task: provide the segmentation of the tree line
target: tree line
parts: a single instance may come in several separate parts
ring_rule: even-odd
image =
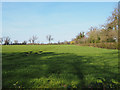
[[[30,38],[29,38],[28,42],[26,41],[21,42],[23,43],[19,43],[18,40],[14,40],[14,42],[12,42],[10,37],[9,36],[0,38],[0,44],[3,45],[24,45],[28,44],[29,41],[29,44],[37,44],[36,41],[38,38],[38,37],[34,35]],[[53,39],[51,35],[47,35],[46,38],[49,42],[49,45]]]
[[[85,35],[85,32],[81,32],[74,38],[70,41],[66,41],[62,42],[58,41],[57,43],[51,43],[51,42],[53,39],[51,35],[47,35],[46,38],[47,39],[49,43],[47,44],[74,44],[85,45],[98,47],[103,48],[112,48],[117,49],[118,47],[118,19],[120,16],[118,13],[118,8],[114,8],[114,12],[113,10],[112,15],[107,18],[106,23],[102,25],[99,27],[92,27],[92,26],[90,27],[88,32]],[[34,44],[38,44],[40,43],[36,43],[36,41],[38,38],[38,37],[34,35],[30,38],[29,38],[28,42],[30,43],[27,43],[27,41],[23,41],[22,43],[18,43],[18,40],[14,40],[14,43],[12,43],[10,37],[6,37],[0,38],[0,43],[4,45],[19,45]]]
[[[81,32],[69,43],[73,44],[88,45],[99,47],[101,47],[106,48],[104,47],[111,48],[118,48],[118,16],[119,18],[118,13],[118,8],[114,8],[114,11],[113,11],[111,16],[108,17],[106,21],[107,21],[105,24],[100,26],[101,27],[91,27],[89,28],[89,32],[87,32],[86,34],[83,32]]]

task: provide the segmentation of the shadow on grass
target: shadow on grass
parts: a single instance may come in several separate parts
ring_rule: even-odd
[[[74,87],[72,88],[89,87],[101,87],[105,86],[106,87],[110,87],[111,81],[113,85],[113,83],[112,80],[117,83],[118,83],[118,75],[117,68],[112,67],[106,62],[104,62],[104,57],[106,60],[106,57],[98,56],[93,57],[91,56],[78,56],[74,54],[64,53],[45,52],[38,54],[36,54],[33,53],[26,56],[25,57],[23,53],[10,53],[12,54],[3,53],[3,67],[2,65],[3,73],[3,88],[15,88],[22,87],[29,88],[51,88],[56,87],[63,88],[67,88]],[[114,70],[116,71],[111,71]]]

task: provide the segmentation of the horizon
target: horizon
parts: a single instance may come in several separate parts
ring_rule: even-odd
[[[13,43],[15,41],[13,40],[18,40],[18,42],[23,42],[24,40],[28,42],[28,39],[34,35],[35,35],[40,38],[38,38],[37,42],[42,43],[48,43],[47,39],[46,38],[47,35],[53,35],[51,36],[55,39],[51,42],[53,43],[57,43],[58,41],[62,42],[65,41],[69,41],[73,39],[78,33],[83,32],[88,32],[90,27],[93,26],[93,27],[96,26],[98,27],[106,23],[106,19],[110,16],[111,16],[113,10],[116,6],[117,2],[84,2],[86,3],[80,2],[38,2],[40,3],[32,2],[8,2],[10,3],[4,2],[2,5],[2,19],[3,25],[2,36],[9,36],[11,39]]]

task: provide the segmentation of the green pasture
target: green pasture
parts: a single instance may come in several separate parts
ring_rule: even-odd
[[[116,87],[120,85],[119,81],[118,83],[119,78],[118,71],[118,50],[97,48],[85,46],[67,45],[3,45],[2,48],[2,82],[3,88],[70,88],[99,87],[108,87],[108,88],[112,87]]]

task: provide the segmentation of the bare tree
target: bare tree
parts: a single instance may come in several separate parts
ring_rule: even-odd
[[[38,37],[33,35],[32,39],[32,43],[36,43],[35,42],[38,38]]]
[[[50,43],[53,39],[51,35],[47,35],[46,37],[49,42]]]
[[[35,42],[38,38],[38,37],[33,35],[32,38],[29,39],[29,42],[34,44]]]
[[[4,43],[5,45],[9,45],[10,41],[10,37],[6,36],[8,37],[4,37]]]

